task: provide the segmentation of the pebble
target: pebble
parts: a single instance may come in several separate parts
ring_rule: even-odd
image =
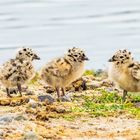
[[[12,122],[13,118],[14,120],[14,115],[9,114],[5,114],[7,115],[0,116],[0,124],[4,124],[2,125]]]
[[[31,131],[26,133],[25,133],[22,140],[39,140],[39,139],[36,133]]]
[[[38,96],[39,101],[44,102],[46,102],[48,104],[53,104],[51,103],[55,102],[55,100],[51,95],[47,94],[48,95],[42,95]]]
[[[7,115],[0,116],[0,124],[3,125],[7,124],[13,121],[14,119],[16,121],[27,120],[24,116],[15,114],[14,115],[12,114],[5,114]]]
[[[69,95],[64,95],[66,96],[63,96],[59,99],[63,102],[72,102],[72,101]]]

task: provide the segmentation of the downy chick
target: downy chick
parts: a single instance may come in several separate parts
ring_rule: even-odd
[[[28,81],[34,76],[35,72],[34,68],[32,64],[32,61],[35,59],[41,59],[31,50],[33,49],[23,47],[23,48],[18,51],[15,59],[11,59],[2,65],[0,69],[0,78],[1,82],[5,87],[6,88],[7,96],[11,97],[9,88],[16,87],[17,87],[20,94],[20,96],[22,96],[21,89],[21,85],[25,84]]]
[[[116,52],[110,60],[109,58],[109,62],[111,62],[111,64],[108,72],[109,78],[121,88],[123,89],[123,100],[125,100],[128,91],[131,92],[139,92],[140,90],[140,63],[137,62],[133,60],[133,57],[131,56],[131,52],[130,52],[126,50],[120,50]]]
[[[68,51],[63,57],[57,58],[51,61],[44,66],[41,70],[41,74],[40,74],[42,78],[45,82],[46,83],[51,86],[55,88],[57,93],[58,98],[60,98],[60,89],[62,90],[62,94],[64,97],[65,93],[65,87],[66,87],[74,81],[81,77],[84,71],[84,64],[85,60],[89,60],[88,59],[85,54],[84,51],[79,48],[73,47],[73,48],[68,50]]]

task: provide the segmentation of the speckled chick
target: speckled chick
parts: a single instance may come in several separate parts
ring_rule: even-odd
[[[48,63],[41,69],[41,73],[40,74],[42,78],[45,82],[47,84],[55,88],[58,96],[59,99],[60,97],[60,89],[62,90],[62,94],[64,97],[65,93],[65,87],[66,87],[74,81],[81,77],[84,71],[84,64],[85,60],[89,60],[88,59],[85,54],[84,51],[79,48],[73,47],[73,48],[68,50],[68,51],[63,57],[57,58],[53,60]]]
[[[9,88],[16,87],[17,87],[20,94],[22,97],[21,89],[21,85],[25,84],[28,81],[34,76],[35,72],[34,68],[32,64],[32,61],[35,59],[41,59],[35,54],[32,49],[23,47],[17,52],[16,57],[15,59],[11,59],[2,65],[0,69],[0,77],[1,83],[5,86],[7,94],[7,96],[11,97]]]
[[[109,58],[109,62],[111,62],[111,64],[109,68],[108,74],[110,79],[115,83],[121,88],[124,90],[123,95],[123,100],[125,100],[128,91],[131,92],[139,92],[140,90],[140,63],[137,62],[133,60],[133,58],[130,51],[124,50],[120,50],[116,52],[110,60]]]

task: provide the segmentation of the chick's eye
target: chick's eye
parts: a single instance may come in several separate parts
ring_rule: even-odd
[[[19,55],[23,54],[21,53],[20,51]]]
[[[115,59],[117,57],[113,56],[112,59]]]
[[[26,51],[26,49],[23,49],[23,51]]]
[[[33,56],[32,52],[30,55]]]
[[[77,55],[73,55],[76,57],[77,57]]]
[[[120,58],[123,58],[123,56],[120,56]]]

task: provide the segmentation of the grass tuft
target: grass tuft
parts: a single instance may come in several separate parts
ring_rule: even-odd
[[[85,76],[90,75],[95,75],[95,71],[93,70],[86,70],[84,73]]]
[[[82,100],[81,104],[78,105],[72,108],[72,112],[75,113],[75,112],[80,113],[87,113],[90,115],[88,116],[97,117],[101,116],[105,117],[112,116],[117,116],[122,114],[125,115],[129,115],[133,117],[140,119],[140,108],[137,108],[135,105],[136,102],[140,102],[140,98],[138,93],[137,95],[131,94],[129,96],[129,100],[128,100],[125,102],[122,101],[122,97],[115,92],[109,92],[104,90],[98,89],[99,93],[99,95],[95,95],[95,91],[93,91],[93,93],[89,95],[87,94],[82,95]],[[77,99],[75,98],[76,101],[80,102],[79,96]]]

